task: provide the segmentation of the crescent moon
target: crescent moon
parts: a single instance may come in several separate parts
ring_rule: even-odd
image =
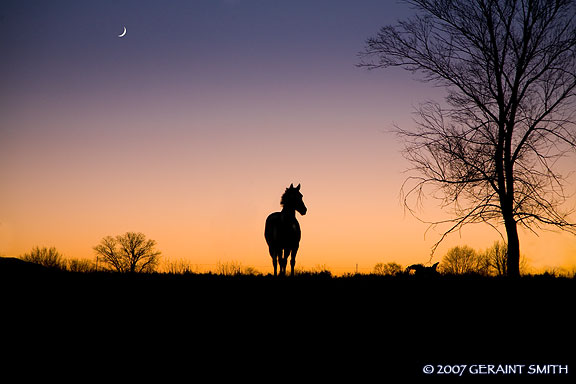
[[[124,27],[124,30],[122,34],[121,34],[117,36],[121,38],[125,36],[127,31],[126,27]]]

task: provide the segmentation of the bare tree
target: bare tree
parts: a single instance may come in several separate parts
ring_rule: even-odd
[[[557,161],[576,147],[574,104],[576,84],[576,6],[573,0],[408,0],[417,12],[416,16],[395,26],[384,26],[375,37],[368,39],[360,66],[383,68],[398,66],[424,75],[423,80],[447,88],[446,104],[426,103],[419,108],[416,130],[397,129],[400,136],[406,140],[406,158],[411,161],[418,176],[407,179],[403,188],[406,206],[411,205],[407,199],[412,196],[420,202],[426,187],[433,187],[444,208],[453,207],[453,219],[430,224],[448,224],[436,246],[450,233],[469,223],[485,222],[495,226],[503,223],[506,232],[508,249],[507,272],[509,276],[518,276],[520,255],[518,224],[534,231],[550,225],[576,234],[576,226],[568,220],[570,212],[561,210],[567,196],[564,190],[565,179],[556,168]]]
[[[440,264],[443,273],[456,274],[464,274],[475,273],[484,275],[488,273],[488,267],[484,260],[486,260],[472,248],[467,246],[457,246],[452,248],[451,248],[443,258]]]
[[[403,272],[403,270],[402,266],[395,262],[389,262],[387,263],[378,263],[374,266],[373,273],[373,274],[380,275],[397,275]]]
[[[507,259],[508,255],[506,243],[497,240],[493,245],[478,255],[482,258],[483,262],[487,267],[489,274],[499,276],[507,276]],[[529,267],[527,259],[521,254],[520,256],[519,267],[521,273],[525,273],[528,271]]]
[[[49,248],[45,247],[39,248],[41,247],[36,246],[28,253],[23,254],[21,257],[22,260],[38,264],[48,268],[57,269],[66,269],[66,262],[63,258],[62,254],[60,254],[54,246]]]
[[[80,259],[69,259],[66,263],[66,270],[73,272],[84,273],[95,272],[96,270],[94,262],[92,260]]]
[[[506,244],[496,241],[493,245],[484,252],[484,258],[491,271],[495,274],[499,276],[503,276],[507,275],[507,248]]]
[[[99,258],[97,259],[115,270],[122,273],[147,272],[153,271],[158,264],[161,252],[155,250],[156,242],[153,240],[147,240],[144,234],[140,233],[127,232],[123,235],[119,235],[115,237],[108,236],[102,239],[100,244],[93,248]]]

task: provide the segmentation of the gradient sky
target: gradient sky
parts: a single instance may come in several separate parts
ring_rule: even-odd
[[[428,261],[430,247],[439,237],[431,231],[424,237],[427,226],[405,214],[398,195],[408,165],[399,152],[402,146],[389,131],[396,124],[410,126],[414,106],[423,101],[442,98],[442,90],[414,80],[410,73],[399,70],[368,71],[354,67],[365,40],[383,26],[412,14],[406,5],[380,0],[301,0],[71,1],[3,1],[0,7],[0,255],[16,257],[36,246],[54,246],[68,258],[94,258],[93,248],[102,237],[136,230],[155,240],[166,259],[183,259],[208,269],[220,262],[237,261],[268,273],[272,267],[263,235],[265,216],[279,209],[280,196],[290,183],[301,183],[308,214],[299,218],[303,234],[297,265],[309,268],[324,264],[338,274],[356,269],[367,273],[377,262],[397,261],[403,265]],[[576,265],[576,240],[568,235],[544,234],[539,238],[522,231],[521,249],[535,267]],[[500,236],[486,225],[477,225],[447,239],[435,256],[438,260],[450,246],[466,244],[483,250]],[[438,212],[431,199],[423,214],[431,219]],[[126,25],[127,35],[117,38]]]

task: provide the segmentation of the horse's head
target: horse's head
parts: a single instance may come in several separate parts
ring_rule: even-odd
[[[306,215],[307,209],[303,201],[303,196],[300,192],[300,184],[295,188],[292,183],[289,188],[287,188],[281,199],[281,205],[288,207],[293,208],[297,211],[302,215]]]

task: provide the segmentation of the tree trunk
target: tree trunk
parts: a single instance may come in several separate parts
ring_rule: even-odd
[[[514,218],[510,217],[505,219],[505,225],[507,233],[507,240],[508,244],[507,253],[507,276],[512,277],[520,277],[519,266],[520,257],[519,248],[519,239],[518,235],[517,224]]]

